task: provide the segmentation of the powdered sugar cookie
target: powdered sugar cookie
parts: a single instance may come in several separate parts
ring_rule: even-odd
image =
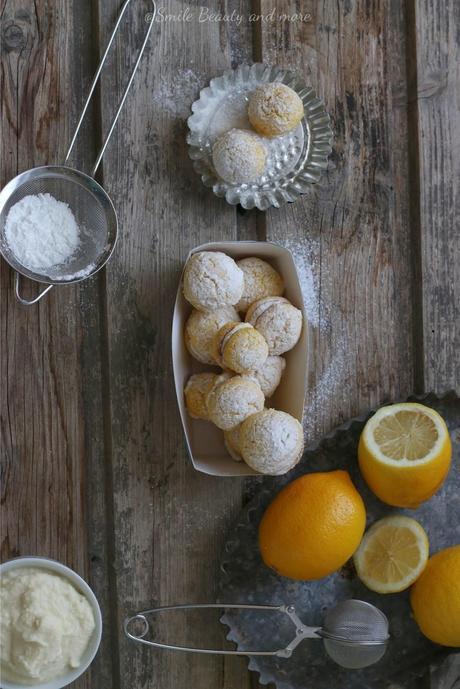
[[[237,261],[237,265],[244,272],[244,287],[242,296],[236,307],[238,311],[245,312],[252,303],[262,298],[269,296],[279,296],[283,294],[284,290],[284,282],[280,274],[267,262],[257,257],[249,257]]]
[[[284,358],[280,356],[268,356],[263,365],[259,369],[252,371],[249,375],[257,380],[266,398],[270,398],[276,390],[281,380],[282,375],[286,366],[286,362]]]
[[[252,183],[264,173],[266,162],[266,150],[264,145],[256,135],[246,130],[232,129],[218,138],[213,146],[212,155],[213,164],[218,176],[230,184]]]
[[[270,355],[280,355],[292,349],[299,340],[302,329],[302,312],[291,304],[288,300],[282,297],[269,297],[259,300],[250,306],[246,315],[246,321],[252,325],[261,333],[268,343]]]
[[[235,376],[214,385],[207,397],[207,406],[209,418],[214,424],[223,430],[230,430],[239,424],[250,415],[264,408],[264,396],[260,387],[254,380],[243,376]]]
[[[213,341],[213,352],[215,360],[221,367],[232,370],[238,373],[243,374],[261,367],[264,363],[268,355],[268,345],[264,338],[253,326],[248,323],[231,322],[224,325],[216,334]]]
[[[304,444],[302,427],[296,419],[287,413],[272,409],[266,409],[249,417],[242,423],[239,436],[239,445],[242,457],[249,466],[260,473],[271,475],[280,475],[285,473],[297,464],[303,453]]]
[[[232,458],[236,461],[242,461],[240,450],[239,438],[240,434],[241,424],[230,430],[224,432],[224,442],[227,450]]]
[[[234,305],[240,300],[243,291],[244,281],[244,274],[233,259],[222,252],[214,251],[204,251],[193,254],[188,260],[184,271],[183,284],[184,297],[197,309],[205,311],[217,309]]]
[[[215,364],[213,352],[213,341],[216,334],[224,324],[231,322],[238,322],[240,319],[234,307],[229,306],[211,311],[204,312],[194,309],[190,315],[186,323],[184,337],[186,346],[191,355],[200,362],[211,365]]]
[[[185,401],[188,413],[192,418],[199,419],[208,420],[208,414],[206,402],[207,396],[214,385],[219,375],[206,372],[192,375],[187,382],[184,391]]]
[[[301,99],[293,89],[279,82],[274,82],[260,85],[251,95],[248,108],[248,117],[255,130],[260,134],[271,137],[285,134],[296,128],[304,116],[304,107]]]

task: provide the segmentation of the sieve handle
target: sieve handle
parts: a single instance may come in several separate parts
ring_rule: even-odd
[[[298,617],[293,606],[277,605],[227,604],[185,604],[181,605],[166,606],[136,613],[125,619],[123,626],[125,634],[130,640],[152,647],[170,650],[175,650],[205,654],[249,656],[274,656],[284,658],[289,658],[294,650],[304,638],[320,638],[318,632],[320,628],[305,626]],[[213,609],[236,609],[279,612],[287,615],[296,628],[296,635],[286,647],[274,651],[209,649],[174,645],[149,640],[145,639],[151,627],[147,618],[163,612],[175,610]],[[137,623],[141,628],[136,632],[133,626]]]
[[[149,26],[131,74],[115,115],[113,119],[108,132],[104,140],[91,173],[91,176],[94,177],[98,168],[122,110],[139,64],[143,54],[153,26],[156,14],[156,5],[155,0],[150,0],[152,7],[152,12],[145,16],[149,22]],[[85,103],[79,119],[63,164],[66,165],[69,159],[96,86],[123,17],[128,6],[132,0],[125,0],[119,14],[114,28],[102,58],[100,62],[92,82],[87,99]]]
[[[53,285],[49,285],[38,294],[33,300],[29,300],[21,296],[20,291],[20,274],[15,271],[15,295],[17,300],[22,304],[27,306],[32,305],[36,303],[47,293],[52,289]]]

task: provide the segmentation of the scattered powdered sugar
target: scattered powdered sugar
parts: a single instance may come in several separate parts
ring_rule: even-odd
[[[154,95],[155,101],[161,108],[173,115],[182,119],[186,119],[191,113],[191,106],[193,102],[198,96],[199,92],[204,86],[208,80],[207,76],[203,73],[194,72],[191,68],[179,70],[172,80],[169,75],[162,76],[155,86],[155,91]]]
[[[333,351],[330,359],[312,387],[307,391],[306,408],[303,424],[306,443],[310,443],[313,439],[318,438],[318,426],[322,412],[322,410],[328,409],[331,401],[342,396],[346,381],[346,372],[347,364],[345,354],[347,350],[344,344],[344,339],[339,336],[338,340],[332,344]]]
[[[320,311],[320,306],[318,280],[315,270],[318,266],[319,259],[317,257],[319,252],[313,242],[309,240],[296,240],[289,239],[278,242],[291,252],[297,269],[307,319],[312,326],[323,328],[327,326],[327,319]]]
[[[9,248],[19,263],[27,269],[42,271],[64,263],[74,254],[80,243],[80,234],[78,225],[70,208],[66,203],[59,201],[49,194],[27,195],[11,207],[5,222],[5,237]]]
[[[91,263],[91,264],[80,270],[73,273],[65,274],[60,274],[53,276],[53,280],[67,282],[65,281],[77,280],[82,279],[89,276],[93,272],[96,267],[96,263]]]
[[[320,247],[317,241],[303,236],[300,240],[289,239],[278,242],[292,252],[298,275],[307,319],[312,328],[317,328],[320,334],[319,344],[323,336],[327,337],[330,356],[320,373],[312,360],[310,364],[313,368],[313,385],[307,389],[306,410],[303,424],[306,443],[319,438],[322,410],[328,409],[332,400],[341,396],[346,385],[347,373],[347,362],[346,353],[352,350],[343,331],[337,333],[338,322],[331,318],[330,304],[324,298],[320,299],[320,294],[331,295],[331,276],[320,262]],[[320,293],[320,280],[324,289]],[[333,337],[331,331],[334,326]]]

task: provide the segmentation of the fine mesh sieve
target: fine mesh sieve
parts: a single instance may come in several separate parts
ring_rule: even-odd
[[[101,185],[93,180],[124,104],[142,56],[153,25],[156,13],[156,6],[154,0],[149,0],[153,10],[148,16],[149,26],[126,87],[114,117],[90,175],[68,167],[67,164],[100,75],[124,14],[131,0],[125,0],[119,14],[111,36],[95,75],[87,98],[74,133],[63,165],[37,167],[21,173],[9,182],[0,193],[0,253],[15,271],[15,289],[17,300],[26,305],[34,304],[55,285],[77,282],[93,275],[106,264],[112,254],[117,240],[118,224],[115,209],[110,198]],[[5,237],[5,225],[8,214],[13,205],[28,195],[35,195],[47,193],[68,205],[73,213],[80,230],[80,244],[75,254],[62,265],[54,266],[45,272],[34,271],[21,264],[11,251]],[[20,293],[19,274],[48,286],[32,300],[25,299]]]
[[[115,246],[117,235],[117,219],[114,207],[109,197],[100,185],[88,175],[64,166],[47,166],[32,169],[21,174],[12,180],[3,190],[0,195],[0,245],[2,255],[15,271],[37,282],[50,284],[48,288],[40,293],[39,298],[54,284],[70,283],[84,279],[95,273],[107,262]],[[5,222],[11,207],[27,195],[35,195],[40,193],[48,193],[69,205],[80,228],[80,243],[76,253],[65,264],[53,267],[44,274],[29,269],[20,264],[8,246],[4,234]]]
[[[351,599],[340,603],[328,611],[322,627],[305,626],[296,613],[294,606],[286,606],[229,604],[175,605],[138,612],[124,621],[124,629],[126,636],[133,641],[158,648],[208,654],[262,656],[273,656],[281,658],[289,658],[296,647],[305,639],[323,639],[325,648],[331,659],[343,667],[353,669],[363,668],[375,663],[384,655],[389,638],[389,625],[386,616],[377,608],[369,603],[355,599]],[[286,615],[296,628],[295,636],[285,647],[274,651],[252,650],[226,650],[198,648],[172,645],[151,640],[146,638],[151,628],[148,617],[174,610],[193,610],[210,608],[249,610],[282,613]]]

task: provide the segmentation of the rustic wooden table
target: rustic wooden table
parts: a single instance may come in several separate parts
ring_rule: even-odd
[[[121,229],[118,247],[107,269],[80,285],[56,288],[36,307],[18,306],[13,295],[13,274],[4,262],[1,266],[1,517],[1,559],[36,553],[66,562],[89,580],[102,604],[106,634],[92,670],[73,686],[80,688],[243,689],[255,685],[244,660],[139,651],[125,641],[120,626],[126,612],[144,606],[213,599],[223,538],[244,503],[262,480],[223,480],[195,473],[187,458],[173,389],[170,349],[171,314],[179,273],[188,249],[202,242],[225,239],[268,239],[296,246],[312,267],[320,326],[314,331],[314,359],[307,402],[307,429],[312,439],[383,401],[404,399],[412,391],[460,389],[460,249],[458,240],[460,159],[459,10],[458,0],[304,0],[278,0],[273,19],[249,21],[249,13],[269,15],[275,6],[265,0],[215,0],[202,6],[166,0],[116,133],[104,159],[101,180],[117,206]],[[265,214],[238,211],[204,189],[187,156],[185,122],[191,102],[208,79],[232,65],[252,60],[283,64],[301,72],[324,100],[332,118],[335,140],[328,174],[302,201]],[[1,121],[0,184],[31,166],[62,160],[102,47],[113,25],[120,0],[1,0]],[[113,111],[145,28],[146,4],[136,1],[103,79],[99,99],[89,115],[73,164],[87,171]],[[454,658],[432,682],[436,687],[458,687],[460,669]],[[233,14],[233,21],[215,21],[217,12]]]

